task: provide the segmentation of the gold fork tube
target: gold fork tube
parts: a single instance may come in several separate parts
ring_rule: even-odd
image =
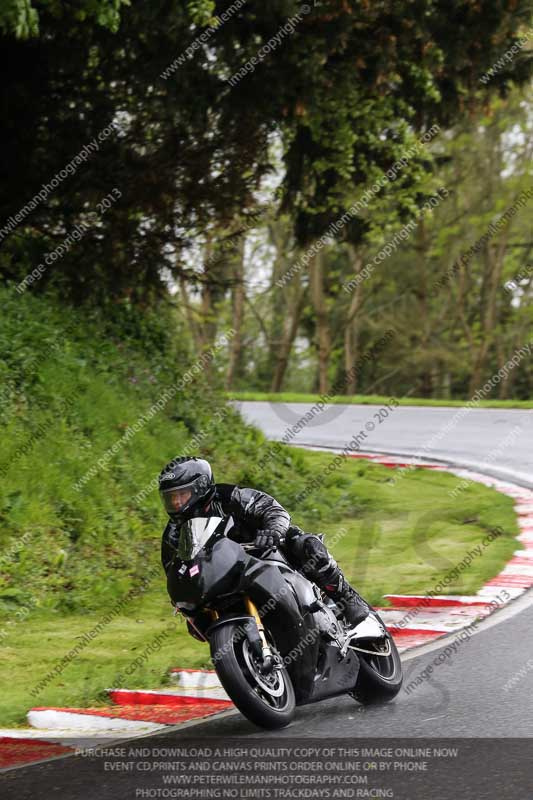
[[[253,616],[256,622],[263,648],[264,653],[269,656],[273,656],[267,641],[263,625],[257,609],[254,603],[249,597],[245,596],[244,600],[246,609],[249,615]]]

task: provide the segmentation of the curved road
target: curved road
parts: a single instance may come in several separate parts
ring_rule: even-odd
[[[533,488],[533,410],[505,409],[397,407],[387,412],[380,412],[380,406],[358,405],[332,405],[306,422],[305,417],[313,405],[260,402],[234,403],[247,420],[261,428],[269,438],[299,444],[342,448],[346,447],[352,438],[359,436],[360,451],[375,451],[441,459],[454,462],[461,466],[481,469],[485,472]],[[300,422],[303,427],[292,437],[291,428]]]
[[[300,708],[290,728],[273,732],[259,730],[233,710],[206,721],[138,740],[148,747],[163,747],[198,738],[215,737],[223,742],[228,737],[281,742],[289,737],[318,737],[324,741],[334,737],[533,737],[533,592],[529,592],[479,625],[478,632],[459,646],[454,656],[435,668],[430,678],[408,694],[403,690],[392,705],[367,709],[344,697]],[[435,457],[478,468],[533,488],[533,457],[531,420],[533,412],[517,410],[473,410],[458,419],[459,408],[395,408],[382,423],[375,417],[377,406],[333,406],[306,425],[291,442],[341,448],[371,420],[376,428],[368,434],[361,449]],[[121,775],[120,786],[88,759],[68,758],[9,773],[8,787],[16,798],[32,797],[36,782],[74,800],[88,797],[109,798],[136,797],[143,782],[138,775]],[[298,404],[238,403],[245,418],[261,427],[270,438],[281,439],[288,428],[304,416],[310,406]],[[404,656],[405,686],[438,657],[444,646],[440,641]]]

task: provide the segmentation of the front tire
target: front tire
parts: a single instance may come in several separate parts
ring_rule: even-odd
[[[401,661],[397,648],[391,634],[387,633],[385,641],[387,647],[385,652],[390,649],[390,655],[381,654],[384,649],[381,642],[376,641],[365,642],[360,645],[365,649],[374,650],[373,654],[357,652],[360,662],[360,667],[354,691],[351,694],[356,700],[365,705],[375,705],[389,702],[396,697],[402,685],[403,677]],[[378,618],[384,627],[384,623],[376,612],[372,612]]]
[[[295,710],[295,698],[293,686],[285,668],[276,669],[266,675],[261,673],[242,628],[236,623],[229,622],[214,630],[210,638],[211,655],[215,669],[224,689],[240,711],[254,724],[267,729],[275,729],[287,726],[293,718]]]

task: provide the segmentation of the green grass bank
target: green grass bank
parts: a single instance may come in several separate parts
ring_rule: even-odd
[[[321,395],[310,393],[283,392],[279,393],[252,391],[226,392],[226,397],[231,400],[313,404],[321,400]],[[403,406],[454,407],[461,407],[467,404],[469,400],[434,399],[410,397],[396,397],[397,402]],[[344,404],[383,405],[390,401],[390,396],[372,395],[338,395],[328,398],[328,404]],[[489,400],[476,401],[475,407],[484,408],[506,408],[529,409],[533,408],[533,400],[522,401],[518,400]]]

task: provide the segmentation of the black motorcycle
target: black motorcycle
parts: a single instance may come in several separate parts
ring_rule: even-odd
[[[239,544],[226,536],[233,526],[233,518],[204,517],[191,519],[180,528],[179,542],[167,576],[168,592],[176,608],[185,615],[190,632],[197,638],[209,642],[213,664],[223,687],[238,709],[254,724],[271,729],[287,726],[295,714],[295,707],[346,693],[363,704],[386,702],[398,695],[402,681],[401,661],[394,642],[375,610],[356,627],[349,628],[343,620],[340,609],[312,583],[290,566],[280,549],[275,548],[254,558],[254,546]]]

